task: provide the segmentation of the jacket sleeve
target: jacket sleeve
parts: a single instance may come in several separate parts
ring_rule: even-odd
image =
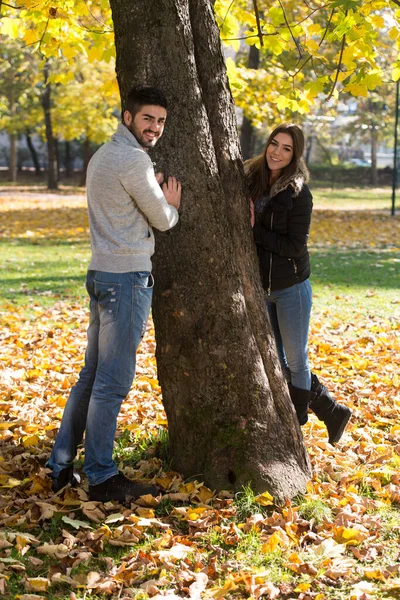
[[[304,185],[302,190],[298,196],[293,199],[293,205],[291,209],[287,211],[287,234],[281,234],[274,231],[272,222],[272,231],[267,229],[261,224],[256,225],[253,229],[254,238],[256,245],[261,247],[268,251],[283,257],[292,258],[300,257],[303,253],[308,240],[311,221],[312,207],[312,196],[308,186]]]
[[[132,150],[134,156],[130,152],[120,171],[120,181],[124,188],[147,218],[151,226],[161,231],[165,231],[170,229],[175,226],[179,219],[178,212],[176,208],[168,204],[160,186],[156,180],[153,165],[148,155],[144,151],[137,149]]]

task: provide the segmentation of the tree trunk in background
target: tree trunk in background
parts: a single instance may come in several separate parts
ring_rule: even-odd
[[[17,164],[17,134],[9,134],[9,142],[10,146],[9,153],[9,181],[13,182],[17,182],[17,173],[18,169]]]
[[[193,476],[215,489],[239,489],[249,481],[257,492],[268,489],[277,498],[291,497],[303,490],[310,475],[309,460],[278,362],[265,307],[249,220],[249,202],[245,194],[242,164],[232,98],[229,90],[218,31],[209,0],[136,0],[111,0],[116,40],[118,81],[123,99],[132,85],[144,83],[161,87],[169,99],[169,108],[165,134],[156,153],[157,169],[179,177],[184,187],[180,223],[170,232],[156,235],[155,287],[153,314],[156,329],[158,373],[168,420],[170,448],[174,467],[186,477]]]
[[[44,112],[48,159],[48,166],[47,170],[48,176],[48,189],[58,189],[58,173],[55,142],[52,129],[51,112],[51,86],[48,82],[48,78],[50,71],[49,61],[46,61],[44,68],[44,81],[45,85],[42,97],[42,104]]]
[[[82,173],[80,182],[79,186],[84,186],[86,185],[86,181],[87,169],[91,156],[91,152],[90,139],[86,137],[83,144],[83,162]]]
[[[72,165],[71,147],[71,143],[69,141],[65,141],[65,174],[66,178],[70,178],[71,177],[73,172]]]
[[[240,141],[241,148],[244,161],[252,157],[254,152],[254,128],[249,120],[244,114],[241,128]],[[249,52],[248,63],[248,68],[254,69],[258,69],[259,65],[260,58],[260,54],[259,49],[255,46],[250,46]]]
[[[377,188],[378,183],[377,160],[377,137],[378,133],[377,128],[374,124],[372,124],[371,135],[371,184]]]
[[[39,176],[41,175],[41,169],[39,159],[29,131],[26,132],[26,137],[27,145],[31,155],[32,161],[34,165],[36,175]]]

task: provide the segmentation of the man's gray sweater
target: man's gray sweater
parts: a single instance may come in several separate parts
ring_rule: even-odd
[[[163,232],[171,228],[178,222],[178,211],[168,203],[156,179],[151,159],[125,125],[119,124],[117,131],[108,143],[104,144],[94,155],[90,161],[87,173],[87,194],[92,255],[89,269],[117,273],[136,271],[151,271],[151,257],[154,252],[154,237],[152,226]]]

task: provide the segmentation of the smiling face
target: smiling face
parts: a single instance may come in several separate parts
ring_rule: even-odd
[[[167,114],[166,109],[160,106],[154,105],[143,105],[133,118],[130,112],[126,110],[124,113],[124,123],[143,148],[153,148],[161,136],[163,132]]]
[[[266,149],[266,159],[270,174],[270,178],[273,182],[279,177],[283,169],[291,163],[294,154],[293,145],[293,141],[291,135],[287,133],[280,132],[275,135]]]

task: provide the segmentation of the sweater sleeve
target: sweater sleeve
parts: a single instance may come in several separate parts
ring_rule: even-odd
[[[151,226],[161,231],[165,231],[170,229],[175,226],[179,218],[177,209],[173,206],[169,205],[155,177],[154,169],[150,158],[141,150],[133,149],[134,161],[131,154],[129,162],[125,160],[120,173],[120,179],[124,188],[147,218]]]
[[[287,234],[281,234],[274,231],[272,222],[272,230],[268,230],[261,224],[256,225],[253,230],[254,239],[257,245],[277,255],[289,258],[295,258],[300,257],[303,253],[308,240],[311,221],[312,206],[313,206],[311,193],[307,186],[304,186],[300,194],[293,201],[293,206],[287,213]]]

